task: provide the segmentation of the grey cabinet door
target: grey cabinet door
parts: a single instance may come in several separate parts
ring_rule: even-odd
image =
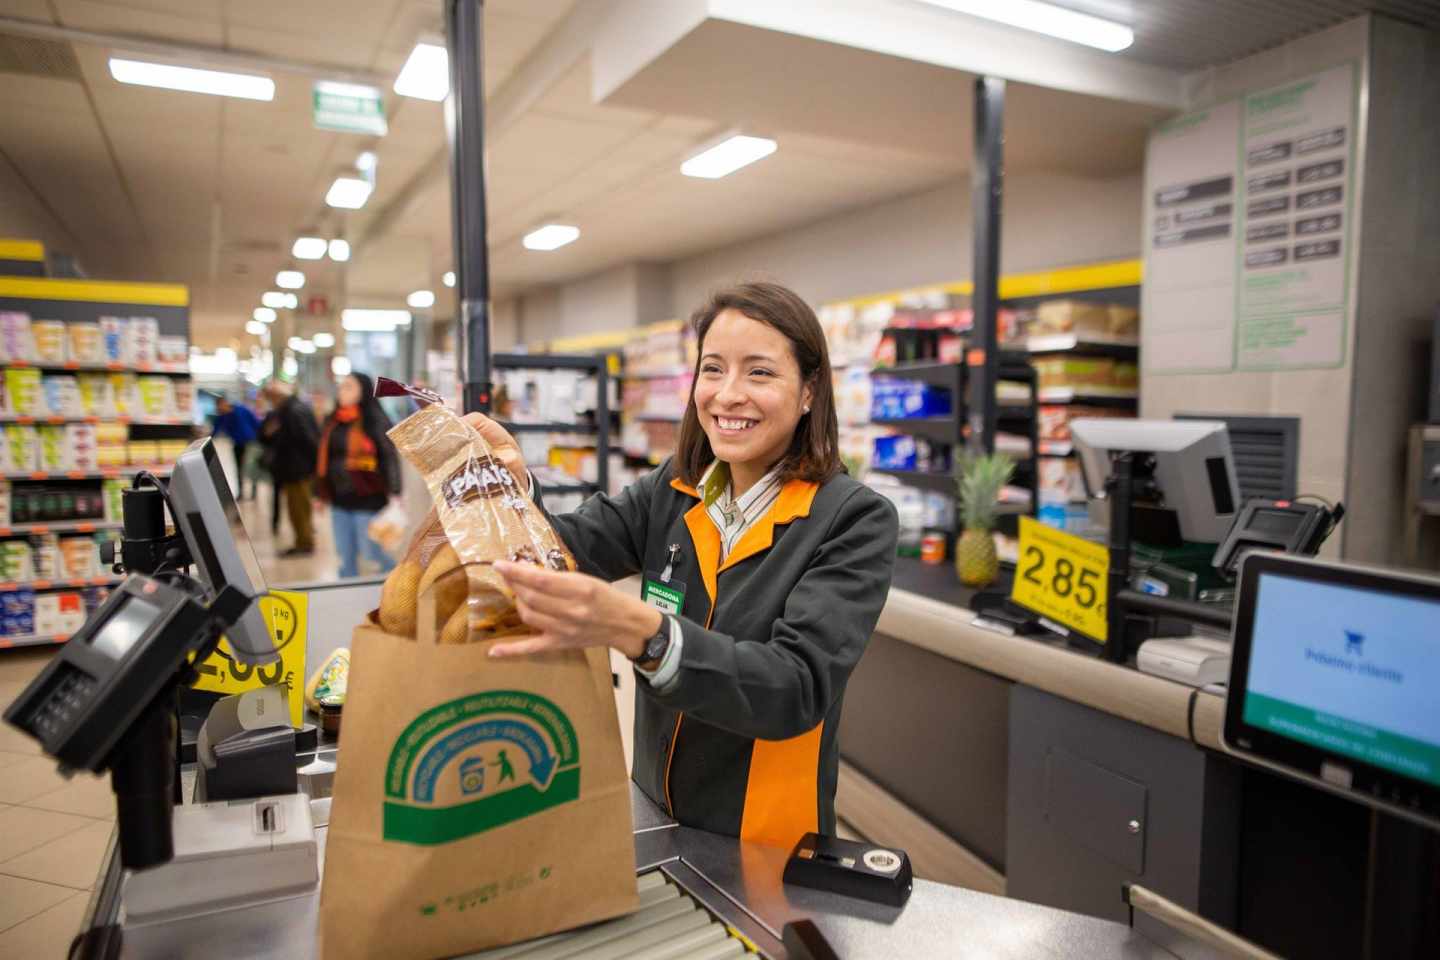
[[[1011,690],[1006,865],[1009,896],[1122,921],[1129,919],[1121,898],[1122,883],[1138,882],[1229,927],[1235,917],[1235,870],[1238,829],[1238,771],[1188,742],[1019,684]]]

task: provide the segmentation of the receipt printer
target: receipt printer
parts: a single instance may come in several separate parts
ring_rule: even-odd
[[[295,793],[298,789],[295,730],[291,727],[284,689],[278,686],[267,686],[222,698],[215,704],[200,731],[197,741],[198,768],[196,799],[200,801],[233,800]]]
[[[913,883],[912,867],[907,854],[903,851],[812,833],[803,836],[790,855],[783,875],[784,883],[814,888],[900,908],[907,902]]]

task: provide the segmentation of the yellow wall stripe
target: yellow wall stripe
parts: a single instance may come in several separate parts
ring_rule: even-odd
[[[1124,260],[1004,276],[999,279],[999,295],[1001,299],[1009,299],[1139,285],[1142,277],[1142,264],[1140,260]],[[936,291],[968,296],[973,293],[973,282],[957,281],[836,301],[836,305],[847,305],[858,309],[881,303],[892,303]]]
[[[45,258],[45,249],[43,243],[36,241],[0,237],[0,260],[43,262]]]
[[[189,291],[186,285],[14,277],[0,277],[0,298],[12,298],[98,302],[108,302],[140,305],[185,307],[189,305]]]

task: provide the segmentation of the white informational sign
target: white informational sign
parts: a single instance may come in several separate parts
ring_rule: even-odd
[[[1147,153],[1146,254],[1141,313],[1145,340],[1142,356],[1150,372],[1227,371],[1233,367],[1235,320],[1235,189],[1240,102],[1231,101],[1165,122],[1152,135]]]
[[[1147,153],[1146,258],[1142,308],[1146,371],[1154,373],[1287,369],[1334,366],[1344,362],[1353,193],[1355,67],[1347,63],[1293,83],[1261,91],[1168,121],[1153,132]]]

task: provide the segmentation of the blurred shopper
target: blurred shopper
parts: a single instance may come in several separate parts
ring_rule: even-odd
[[[237,499],[244,499],[247,448],[257,437],[260,421],[256,414],[243,403],[232,403],[228,397],[222,396],[217,401],[217,413],[212,434],[228,436],[233,446],[237,481]],[[251,486],[251,497],[256,496],[256,483],[252,477]]]
[[[292,389],[281,381],[273,379],[267,382],[265,390],[273,410],[260,425],[260,441],[265,447],[265,462],[273,481],[281,492],[294,533],[294,545],[280,555],[297,556],[313,554],[315,546],[313,523],[312,484],[315,473],[319,438],[318,424],[312,409],[293,394]]]
[[[400,467],[397,452],[386,435],[391,423],[374,396],[373,381],[365,374],[353,373],[343,378],[337,391],[337,407],[326,421],[319,447],[317,470],[319,497],[330,504],[341,578],[357,577],[360,549],[385,572],[393,567],[394,561],[369,534],[369,523],[401,490]]]

